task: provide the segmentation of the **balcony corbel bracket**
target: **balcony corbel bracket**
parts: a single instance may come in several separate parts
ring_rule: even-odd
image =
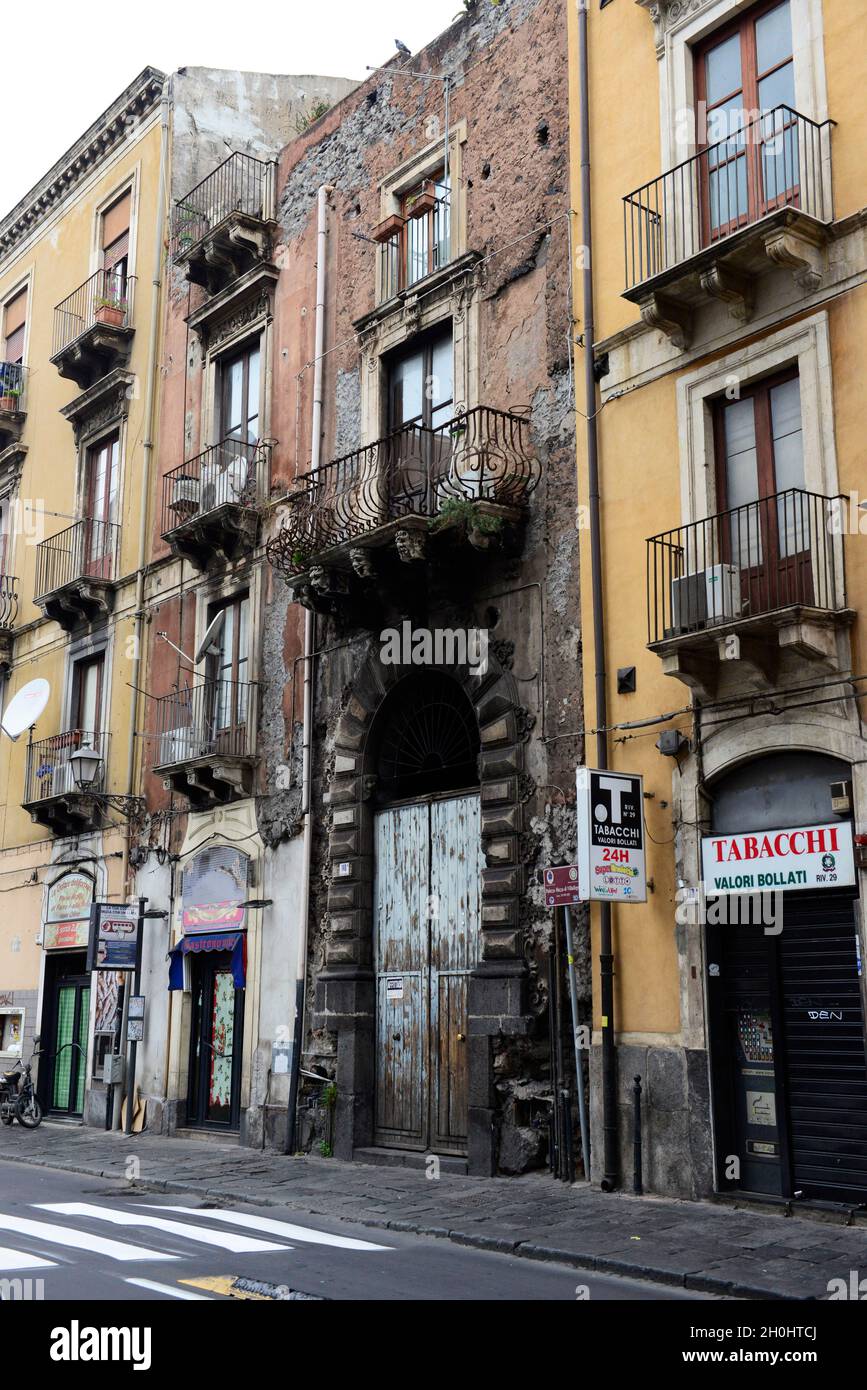
[[[706,294],[725,303],[732,317],[740,323],[745,323],[751,318],[753,310],[753,289],[751,279],[728,266],[717,263],[701,272],[700,279],[701,287]]]
[[[640,301],[639,306],[642,319],[648,326],[664,333],[677,348],[683,351],[689,346],[692,334],[692,315],[689,308],[659,294],[650,294]]]
[[[675,651],[663,655],[662,660],[663,674],[677,678],[694,692],[700,699],[709,700],[715,697],[717,690],[720,663],[715,654],[711,656],[695,652]]]
[[[369,549],[362,547],[352,547],[349,551],[349,560],[355,575],[362,580],[369,580],[376,578],[376,571],[374,566],[372,553]]]
[[[757,677],[760,685],[774,686],[777,680],[778,666],[778,651],[772,644],[760,639],[743,634],[738,634],[735,649],[737,653],[735,660],[740,670],[750,670]],[[732,660],[729,633],[716,637],[718,653],[721,665]]]
[[[426,533],[417,529],[401,529],[396,532],[394,537],[395,547],[401,561],[408,564],[425,559],[426,551]]]
[[[768,232],[763,238],[763,244],[766,255],[776,265],[791,269],[796,284],[808,293],[814,291],[821,283],[825,268],[825,253],[820,243],[803,232],[792,228],[784,228]]]

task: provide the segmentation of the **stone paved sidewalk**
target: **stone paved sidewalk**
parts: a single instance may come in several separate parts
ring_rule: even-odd
[[[452,1240],[457,1243],[708,1292],[745,1298],[826,1299],[830,1278],[848,1279],[852,1269],[867,1277],[867,1225],[845,1225],[845,1215],[831,1214],[820,1220],[779,1215],[739,1207],[617,1194],[557,1183],[542,1173],[516,1178],[481,1179],[445,1174],[433,1182],[419,1169],[366,1166],[310,1157],[294,1158],[229,1145],[141,1135],[125,1136],[46,1122],[34,1133],[15,1127],[0,1131],[0,1158],[109,1178],[126,1178],[130,1155],[138,1159],[138,1187],[224,1201],[252,1203]]]

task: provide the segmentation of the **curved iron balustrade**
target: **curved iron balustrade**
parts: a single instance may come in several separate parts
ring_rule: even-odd
[[[266,553],[274,566],[290,574],[302,573],[316,556],[336,546],[363,537],[390,523],[412,515],[435,520],[449,499],[490,502],[511,507],[522,507],[541,477],[541,463],[528,449],[528,419],[482,405],[453,418],[436,430],[411,424],[297,479],[295,492],[289,499],[290,514],[279,534],[268,545]]]
[[[13,627],[18,615],[18,581],[16,577],[0,573],[0,630],[8,630]]]

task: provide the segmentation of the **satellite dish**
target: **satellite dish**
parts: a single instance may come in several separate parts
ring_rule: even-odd
[[[217,644],[224,628],[226,612],[225,608],[221,608],[208,626],[195,655],[195,664],[199,663],[210,653],[216,653],[219,649]]]
[[[11,700],[0,721],[0,727],[14,742],[26,730],[34,724],[46,707],[50,693],[49,682],[43,678],[37,678],[25,685]]]

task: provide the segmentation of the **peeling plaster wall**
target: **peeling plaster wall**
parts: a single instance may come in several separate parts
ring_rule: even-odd
[[[514,1104],[550,1087],[546,1010],[550,917],[532,877],[550,859],[570,861],[575,853],[574,768],[583,755],[578,578],[567,227],[568,145],[565,34],[557,0],[514,0],[501,6],[479,5],[413,60],[416,70],[455,72],[451,117],[453,129],[466,123],[460,163],[466,212],[465,248],[482,257],[467,323],[477,403],[529,412],[531,441],[542,470],[518,555],[485,552],[485,561],[453,574],[432,573],[423,618],[429,626],[487,626],[526,713],[525,768],[533,786],[526,806],[520,852],[525,882],[519,925],[529,972],[529,1035],[492,1041],[500,1169],[514,1172],[542,1161],[538,1134],[513,1123]],[[381,217],[380,181],[430,142],[430,118],[443,118],[439,84],[404,80],[390,70],[373,76],[282,152],[278,180],[279,225],[276,259],[281,268],[274,313],[275,369],[273,432],[281,441],[281,466],[289,476],[308,467],[313,378],[317,188],[329,185],[322,461],[341,456],[377,434],[377,421],[365,417],[370,365],[360,350],[355,324],[375,308],[376,248],[366,237]],[[337,728],[368,655],[378,645],[379,617],[339,613],[318,618],[313,764],[314,838],[309,918],[308,1001],[313,1001],[329,943],[328,797],[333,775]],[[267,814],[276,834],[290,825],[298,804],[302,670],[292,662],[300,647],[302,621],[278,580],[272,585],[266,624],[281,624],[282,644],[265,637],[263,712],[268,767]],[[310,1014],[303,1065],[334,1077],[337,1071],[337,1036],[317,1025]],[[302,1112],[301,1138],[308,1144],[333,1141],[334,1117],[326,1107]],[[586,924],[579,918],[579,986],[585,1011],[590,1003]],[[413,600],[398,592],[383,622],[398,625]],[[289,790],[278,792],[275,770],[293,748]],[[282,708],[281,734],[273,725]]]

